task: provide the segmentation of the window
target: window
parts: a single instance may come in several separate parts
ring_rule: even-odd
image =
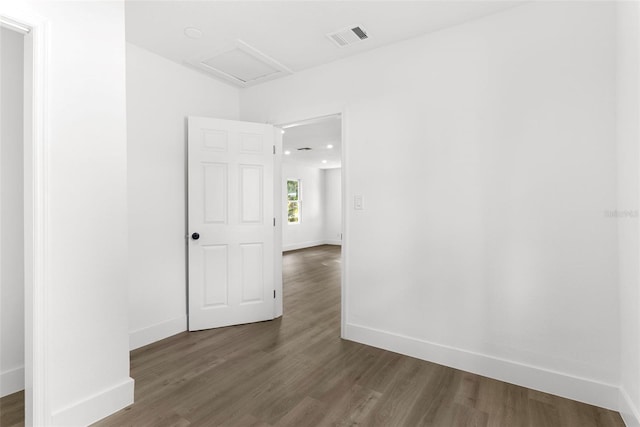
[[[296,224],[300,222],[300,180],[287,180],[287,197],[288,219],[288,224]]]

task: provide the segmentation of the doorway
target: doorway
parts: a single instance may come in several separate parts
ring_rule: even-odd
[[[2,423],[8,422],[4,416],[14,416],[26,425],[45,425],[49,423],[48,395],[46,391],[47,375],[46,342],[48,321],[46,299],[46,261],[48,257],[48,190],[47,185],[49,124],[46,119],[50,111],[48,101],[48,37],[49,23],[41,17],[22,10],[14,10],[8,5],[0,10],[0,65],[2,69],[0,75],[1,129],[0,172],[0,185],[2,189],[0,228],[0,245],[2,311],[0,321],[1,357],[0,366],[0,390],[5,397],[0,400]],[[9,309],[5,307],[5,302],[16,305]],[[17,263],[9,268],[4,261]]]
[[[21,419],[24,415],[25,361],[25,299],[24,212],[24,125],[25,71],[24,67],[25,51],[24,33],[2,25],[0,31],[0,239],[0,398],[4,398],[2,406],[2,423],[11,424],[11,419]]]
[[[325,307],[330,312],[344,313],[342,307],[344,300],[341,290],[344,253],[342,249],[344,208],[343,197],[343,129],[342,114],[333,114],[280,125],[282,132],[282,231],[284,302],[284,312],[297,310],[287,302],[297,300],[291,295],[313,295],[314,290],[301,290],[301,283],[307,283],[311,286],[324,286],[335,287],[335,293],[339,296],[336,307]],[[317,275],[323,269],[330,273],[326,276],[331,278],[323,285],[307,278]],[[341,325],[345,319],[340,319]]]

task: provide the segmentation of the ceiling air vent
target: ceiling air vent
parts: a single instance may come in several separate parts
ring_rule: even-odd
[[[340,47],[354,44],[368,39],[367,32],[360,26],[356,26],[352,27],[349,27],[342,30],[327,34],[327,37]]]
[[[301,147],[303,148],[299,148],[296,150],[301,151],[310,151],[313,149],[309,147]]]

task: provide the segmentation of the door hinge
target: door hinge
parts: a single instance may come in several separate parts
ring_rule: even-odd
[[[275,291],[274,289],[273,294],[274,300],[276,297],[276,289]]]
[[[276,148],[274,144],[273,146],[273,153],[275,156],[276,152]]]

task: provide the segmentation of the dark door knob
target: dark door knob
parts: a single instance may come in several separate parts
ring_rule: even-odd
[[[193,240],[198,240],[200,237],[199,233],[193,233],[191,236]]]

